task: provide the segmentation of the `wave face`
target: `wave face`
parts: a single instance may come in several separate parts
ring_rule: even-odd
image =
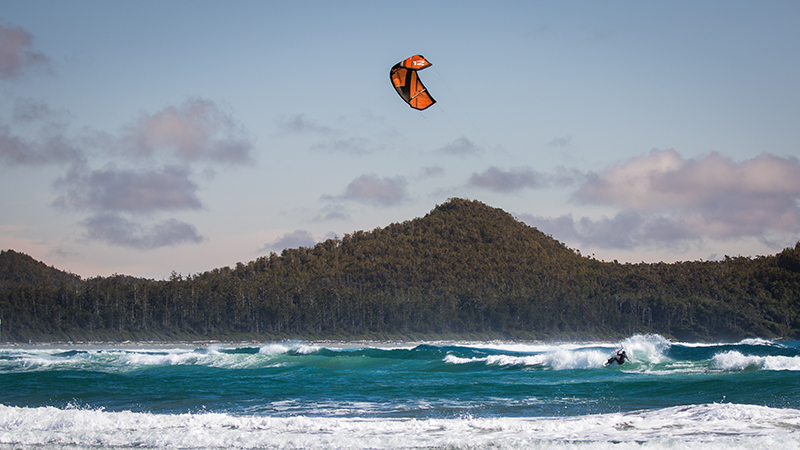
[[[269,343],[259,346],[156,347],[152,346],[51,348],[37,347],[0,349],[0,448],[520,448],[673,448],[685,446],[709,448],[766,448],[800,442],[800,342],[743,341],[738,343],[706,345],[672,343],[657,335],[636,335],[616,344],[441,343],[332,345],[299,342]],[[625,365],[604,367],[604,362],[621,345],[631,359]]]

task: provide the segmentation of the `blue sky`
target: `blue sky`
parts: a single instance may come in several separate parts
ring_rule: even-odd
[[[185,275],[252,260],[275,251],[420,217],[451,197],[476,199],[509,212],[581,252],[605,260],[657,262],[771,254],[800,240],[800,57],[800,3],[792,1],[564,2],[422,2],[0,1],[0,248],[24,252],[46,263],[87,277],[119,273],[162,279],[174,271]],[[397,96],[388,79],[389,67],[412,54],[422,54],[434,64],[419,75],[438,103],[424,112],[413,111]]]

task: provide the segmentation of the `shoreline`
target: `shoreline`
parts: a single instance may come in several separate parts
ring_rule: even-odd
[[[159,333],[144,333],[110,332],[106,330],[99,330],[94,332],[82,333],[69,333],[72,335],[41,335],[24,340],[4,339],[0,340],[0,349],[10,347],[101,346],[137,346],[160,347],[169,346],[248,345],[262,345],[266,343],[282,343],[293,342],[335,344],[434,342],[494,342],[517,343],[571,343],[582,342],[589,343],[616,342],[629,336],[612,336],[589,333],[565,333],[561,335],[549,336],[534,332],[514,333],[389,333],[372,332],[348,334],[330,333],[313,333],[292,335],[286,334],[268,334],[258,335],[246,333],[236,333],[207,336],[178,333],[170,333],[166,335]],[[667,339],[673,340],[672,336],[661,335]],[[643,330],[639,334],[654,334]]]

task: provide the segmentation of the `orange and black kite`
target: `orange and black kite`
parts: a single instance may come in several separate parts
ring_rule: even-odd
[[[420,70],[424,69],[432,64],[420,55],[414,55],[394,65],[390,71],[390,78],[399,95],[413,108],[419,110],[423,110],[431,106],[436,102],[428,92],[420,80],[417,73]]]

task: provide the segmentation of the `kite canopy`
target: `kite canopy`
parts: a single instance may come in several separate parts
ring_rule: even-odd
[[[390,73],[390,78],[399,95],[413,108],[419,110],[423,110],[431,106],[436,102],[431,96],[418,77],[417,71],[424,69],[432,64],[421,55],[414,55],[398,63],[391,68]]]

